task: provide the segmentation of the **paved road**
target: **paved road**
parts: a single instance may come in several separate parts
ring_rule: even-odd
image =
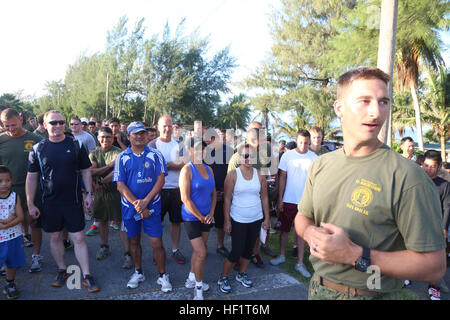
[[[160,287],[156,282],[158,274],[156,267],[152,263],[152,250],[147,237],[142,236],[143,250],[143,267],[146,279],[137,289],[127,289],[126,285],[133,271],[121,269],[123,251],[121,245],[118,231],[110,230],[110,245],[112,253],[109,257],[101,261],[94,260],[95,254],[100,245],[100,239],[99,235],[87,238],[91,261],[91,271],[101,287],[101,291],[96,293],[88,293],[86,288],[81,285],[80,289],[69,289],[68,287],[54,288],[49,285],[55,277],[56,267],[49,250],[48,235],[44,233],[44,238],[42,252],[44,259],[43,269],[40,273],[30,274],[27,267],[19,269],[16,278],[16,282],[21,293],[20,300],[168,300],[191,300],[193,296],[193,289],[185,289],[184,284],[189,272],[189,260],[192,250],[184,228],[182,228],[181,249],[188,259],[188,263],[184,265],[177,264],[170,256],[171,241],[168,235],[170,224],[167,217],[163,224],[164,232],[163,238],[167,259],[166,266],[174,290],[170,293],[164,293],[160,291]],[[210,285],[210,290],[204,294],[205,300],[307,300],[307,288],[300,282],[277,267],[271,266],[265,258],[265,269],[259,269],[250,263],[248,273],[254,283],[254,288],[245,288],[233,280],[236,272],[232,271],[230,275],[233,292],[229,294],[224,294],[220,292],[216,283],[222,268],[224,258],[216,253],[216,233],[213,227],[208,243],[208,253],[205,270],[204,281]],[[423,299],[428,299],[427,284],[422,282],[414,282],[410,288]],[[73,248],[66,251],[67,265],[77,265]],[[29,266],[32,248],[25,248]],[[443,300],[450,300],[450,294],[441,292]],[[227,236],[225,241],[226,247],[231,248],[231,239]],[[446,273],[446,280],[450,285],[450,272]],[[5,295],[0,295],[0,300],[6,300]],[[86,230],[92,222],[87,221]]]

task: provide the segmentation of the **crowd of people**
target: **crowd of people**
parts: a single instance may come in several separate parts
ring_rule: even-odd
[[[450,169],[442,160],[439,152],[427,151],[423,158],[413,157],[414,143],[410,137],[401,140],[402,156],[385,145],[376,137],[386,117],[389,100],[387,93],[388,76],[377,68],[358,68],[340,76],[338,83],[338,97],[333,108],[342,122],[344,147],[333,152],[322,144],[323,131],[317,127],[302,130],[289,142],[279,140],[277,147],[258,121],[250,122],[243,142],[231,130],[207,129],[201,120],[195,122],[191,131],[184,128],[167,115],[160,116],[154,129],[141,122],[122,123],[117,118],[101,121],[73,116],[68,123],[60,111],[52,110],[27,123],[19,112],[9,107],[1,111],[0,158],[0,260],[7,282],[4,291],[9,299],[19,298],[19,292],[14,281],[17,268],[26,266],[24,246],[33,247],[29,272],[36,273],[42,270],[42,230],[50,235],[50,251],[58,270],[51,286],[63,287],[68,277],[64,251],[72,245],[83,275],[83,283],[89,292],[100,292],[100,285],[90,270],[87,237],[99,234],[102,243],[94,257],[101,261],[109,256],[109,226],[119,231],[123,249],[123,269],[134,269],[125,287],[135,289],[145,280],[141,233],[148,235],[158,273],[157,282],[163,292],[171,292],[173,288],[167,272],[162,223],[167,213],[170,221],[171,258],[181,265],[188,262],[180,247],[182,225],[193,248],[185,286],[194,290],[193,298],[200,301],[209,287],[203,280],[209,234],[213,224],[217,232],[217,253],[225,258],[217,283],[224,294],[233,291],[228,277],[233,267],[237,272],[235,281],[245,287],[253,287],[253,282],[247,272],[250,263],[263,268],[262,252],[271,257],[270,265],[279,265],[286,262],[289,233],[295,229],[293,255],[297,260],[295,270],[303,277],[310,279],[309,299],[379,299],[413,281],[428,281],[430,299],[439,300],[445,270],[450,204],[450,183],[445,175]],[[267,243],[271,233],[271,213],[276,216],[275,230],[279,231],[280,253],[275,255]],[[377,287],[369,286],[367,269],[374,264],[382,271]],[[303,262],[306,244],[310,247],[313,276]],[[223,242],[227,233],[231,238],[231,248],[226,248]],[[85,227],[92,215],[92,226]]]

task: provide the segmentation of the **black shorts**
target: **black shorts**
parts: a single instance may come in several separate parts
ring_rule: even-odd
[[[184,224],[189,240],[194,240],[192,239],[198,238],[202,236],[202,233],[206,233],[211,231],[210,230],[212,226],[212,224],[206,224],[202,223],[199,221],[185,221]]]
[[[44,202],[43,205],[43,210],[41,210],[41,221],[43,230],[48,233],[59,232],[65,228],[71,233],[75,233],[84,230],[85,226],[85,218],[82,204],[73,204],[65,205],[48,203]]]
[[[217,201],[214,213],[214,218],[215,222],[214,224],[215,228],[219,229],[223,229],[224,227],[224,210],[223,206],[224,202],[222,201]]]
[[[174,189],[162,189],[160,193],[161,199],[161,220],[163,221],[166,213],[169,212],[169,218],[171,223],[179,223],[183,222],[181,214],[181,209],[182,205],[180,191],[179,187]]]

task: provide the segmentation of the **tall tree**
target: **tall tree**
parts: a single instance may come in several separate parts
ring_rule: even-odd
[[[222,129],[241,129],[246,128],[248,123],[250,119],[250,104],[247,97],[243,93],[232,97],[223,105],[217,106],[215,125]]]

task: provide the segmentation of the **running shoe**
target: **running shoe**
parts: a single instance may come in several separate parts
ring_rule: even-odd
[[[131,269],[133,266],[132,260],[130,255],[129,254],[125,254],[124,257],[124,261],[122,265],[122,268],[125,269]]]
[[[66,281],[69,276],[66,271],[67,270],[59,269],[58,268],[57,276],[56,276],[54,281],[51,285],[51,286],[56,287],[63,287]]]
[[[69,240],[63,240],[65,250],[67,250],[71,248],[73,248],[73,243]]]
[[[264,246],[261,245],[260,248],[261,252],[272,258],[276,257],[276,254],[274,253],[273,252],[268,245]]]
[[[440,297],[440,289],[438,287],[430,286],[428,288],[428,292],[430,300],[441,300]]]
[[[260,254],[254,254],[256,255],[252,255],[251,260],[252,263],[256,265],[256,267],[260,268],[264,268],[264,263],[262,259],[259,255]]]
[[[28,248],[33,247],[33,241],[32,243],[31,235],[30,234],[26,234],[23,236],[24,242],[24,246]]]
[[[272,259],[269,261],[271,265],[275,266],[285,263],[286,260],[284,256],[280,255],[276,257],[277,258]]]
[[[304,277],[306,278],[310,278],[311,276],[311,275],[306,268],[304,264],[296,264],[295,269],[298,272]]]
[[[183,255],[179,249],[176,250],[176,251],[172,253],[172,258],[174,258],[176,262],[180,264],[184,264],[186,263],[186,259]]]
[[[228,276],[224,276],[224,277],[219,278],[218,283],[220,291],[227,294],[231,293],[231,287],[229,283]]]
[[[10,283],[8,283],[4,288],[3,292],[9,300],[10,299],[17,299],[19,296],[19,291],[18,291],[14,282]]]
[[[120,228],[117,222],[115,221],[111,221],[110,226],[112,228],[117,231],[117,230],[121,229]]]
[[[88,231],[86,231],[85,235],[88,236],[95,236],[99,231],[97,226],[93,225],[92,224]]]
[[[194,290],[194,296],[193,300],[204,300],[203,295],[203,291],[205,291],[201,288],[203,287],[196,287]]]
[[[41,261],[43,260],[43,256],[38,254],[32,254],[31,262],[31,266],[30,267],[29,272],[32,273],[40,272],[42,268],[42,264]]]
[[[245,287],[249,288],[253,286],[253,282],[250,280],[245,272],[241,273],[238,273],[236,276],[236,281],[237,281],[243,285]]]
[[[169,275],[166,273],[162,275],[164,276],[158,278],[157,283],[157,284],[161,285],[161,291],[166,292],[172,291],[172,286],[169,279]]]
[[[87,287],[89,292],[91,293],[100,291],[100,289],[98,285],[96,283],[93,276],[91,275],[86,275],[82,281],[83,285]]]
[[[195,288],[196,282],[187,278],[185,283],[185,287],[190,289]],[[206,283],[204,281],[202,285],[203,291],[208,291],[209,289],[209,285]]]
[[[130,279],[127,284],[127,288],[132,289],[136,288],[140,285],[138,284],[142,282],[145,280],[145,277],[143,273],[141,273],[141,274],[135,271]]]
[[[110,253],[110,247],[103,244],[98,251],[96,255],[96,259],[98,260],[102,260],[106,258]]]

